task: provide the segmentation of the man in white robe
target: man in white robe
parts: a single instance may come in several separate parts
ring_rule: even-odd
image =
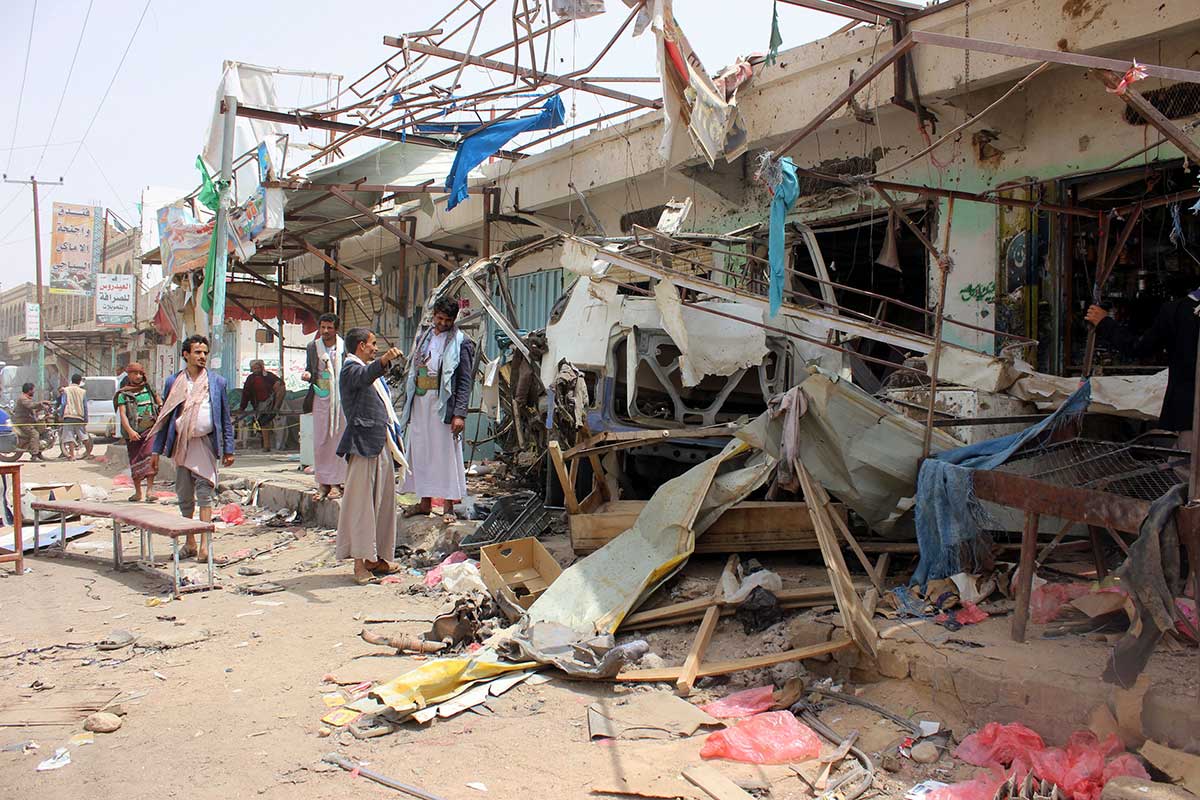
[[[346,424],[340,399],[339,378],[345,353],[344,340],[338,335],[339,319],[336,314],[326,313],[319,316],[319,337],[307,346],[305,370],[300,377],[311,385],[305,401],[305,411],[313,413],[314,465],[314,477],[317,484],[317,500],[341,498],[346,478],[347,462],[335,453]]]
[[[462,440],[473,383],[475,344],[454,324],[460,307],[455,299],[443,297],[434,302],[432,326],[421,332],[407,364],[405,405],[400,420],[406,439],[405,452],[411,454],[412,470],[403,490],[420,496],[420,504],[407,510],[405,515],[426,514],[431,512],[433,498],[443,498],[443,521],[454,522],[453,506],[467,495]]]

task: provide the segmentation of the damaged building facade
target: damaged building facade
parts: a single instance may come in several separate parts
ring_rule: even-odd
[[[824,288],[842,307],[921,334],[932,335],[939,282],[936,260],[872,187],[882,187],[952,262],[945,293],[944,341],[986,353],[1020,357],[1039,372],[1068,377],[1082,372],[1087,336],[1083,312],[1092,299],[1092,265],[1101,246],[1099,211],[1147,199],[1162,200],[1143,214],[1119,252],[1109,298],[1125,320],[1145,326],[1161,299],[1177,296],[1188,280],[1200,231],[1190,208],[1195,184],[1182,152],[1106,87],[1095,69],[1037,60],[1038,51],[1086,53],[1127,63],[1191,64],[1197,20],[1186,8],[1135,3],[1088,10],[1035,0],[958,3],[906,23],[913,32],[1018,44],[1026,51],[969,52],[951,43],[922,43],[871,81],[787,153],[799,168],[799,196],[788,214],[789,244],[790,292],[820,295]],[[738,89],[736,106],[749,136],[742,156],[710,166],[692,150],[674,164],[662,157],[663,113],[651,111],[523,159],[486,164],[469,197],[453,210],[422,214],[412,202],[416,238],[459,260],[516,247],[555,230],[587,237],[626,238],[654,227],[671,201],[689,204],[675,230],[712,235],[739,234],[700,255],[714,280],[732,283],[731,273],[751,263],[737,252],[766,258],[766,218],[772,195],[755,177],[760,153],[774,153],[893,45],[894,26],[860,26],[781,53],[774,65],[758,64],[749,83]],[[377,277],[381,289],[398,297],[404,309],[383,306],[374,321],[382,330],[409,338],[429,291],[447,271],[379,229],[340,244],[340,259]],[[575,278],[556,247],[512,260],[507,269],[515,317],[523,329],[555,328],[548,306]],[[1185,127],[1200,110],[1200,89],[1192,82],[1150,77],[1135,84],[1163,113]],[[560,331],[577,343],[555,353],[586,369],[605,369],[610,357],[589,317]],[[1163,377],[1134,380],[1120,402],[1134,418],[1153,419]],[[1105,376],[1152,372],[1101,348],[1097,359]],[[709,316],[689,338],[700,348],[710,333],[727,334],[736,323]],[[762,371],[764,336],[756,332],[758,363],[716,365],[718,374]],[[862,352],[889,362],[903,360],[896,346],[875,341]],[[713,424],[706,403],[690,403],[688,424]],[[613,319],[604,324],[665,331],[649,319]],[[950,409],[969,416],[979,398],[957,398]],[[1033,409],[1023,402],[995,401],[1010,415]],[[320,270],[315,258],[296,262],[301,273]],[[825,287],[810,278],[823,278],[863,293]],[[554,357],[541,365],[544,382],[558,367]],[[626,310],[645,302],[620,293]],[[961,125],[963,129],[928,152],[930,145]],[[1043,387],[1024,399],[1044,399],[1053,393]],[[743,380],[769,388],[762,374]],[[1114,240],[1125,219],[1109,222]],[[703,394],[722,391],[710,378]],[[868,392],[880,386],[863,375]]]

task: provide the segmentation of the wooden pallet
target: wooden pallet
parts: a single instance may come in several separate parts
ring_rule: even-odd
[[[727,510],[696,542],[695,553],[732,553],[817,550],[819,546],[808,508],[804,502],[743,501]],[[593,552],[631,527],[645,505],[645,501],[612,501],[602,504],[592,513],[570,514],[568,519],[572,548],[578,555]],[[846,509],[839,504],[831,504],[831,510],[845,520]]]

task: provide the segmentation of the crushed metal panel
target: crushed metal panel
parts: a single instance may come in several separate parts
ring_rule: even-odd
[[[768,353],[766,333],[763,328],[683,306],[675,283],[664,279],[654,287],[656,305],[662,317],[662,325],[680,350],[679,363],[683,387],[696,386],[706,375],[729,376],[741,370],[756,367],[763,362]],[[744,304],[713,301],[701,303],[706,307],[753,322],[762,323],[762,310]]]

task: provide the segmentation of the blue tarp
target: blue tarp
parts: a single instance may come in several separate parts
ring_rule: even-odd
[[[446,182],[446,188],[450,193],[446,210],[451,210],[468,196],[468,176],[473,169],[499,150],[513,138],[525,132],[552,129],[561,125],[564,121],[565,109],[560,98],[555,94],[547,100],[539,114],[529,117],[504,120],[464,139],[459,145],[454,162]]]
[[[769,316],[775,317],[782,302],[786,282],[785,265],[785,241],[784,224],[787,213],[798,197],[799,189],[796,167],[790,157],[783,157],[779,162],[782,174],[782,179],[779,186],[775,188],[770,210],[769,233]]]
[[[963,570],[959,557],[964,545],[974,547],[978,536],[983,510],[974,495],[972,472],[979,469],[994,469],[1005,463],[1014,454],[1028,446],[1040,446],[1059,428],[1085,412],[1089,406],[1091,393],[1090,381],[1086,381],[1051,415],[1024,431],[932,455],[922,463],[918,476],[915,512],[915,522],[921,559],[910,583],[922,585],[931,580],[946,578]]]

